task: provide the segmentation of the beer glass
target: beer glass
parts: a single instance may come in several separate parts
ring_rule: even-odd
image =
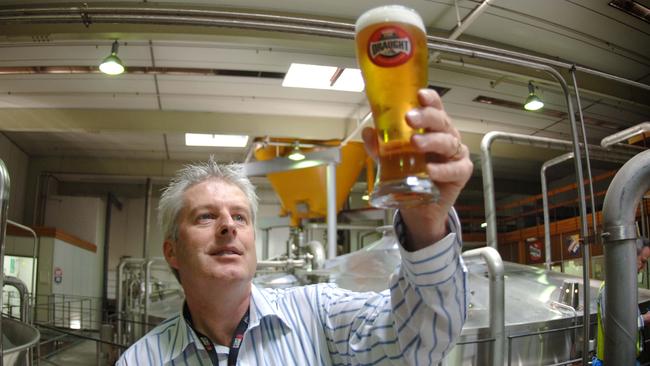
[[[370,198],[371,206],[388,208],[410,207],[436,201],[440,193],[428,177],[425,169],[426,163],[424,154],[416,152],[410,142],[411,135],[422,131],[412,129],[406,122],[405,115],[409,110],[420,106],[417,97],[417,91],[428,84],[428,51],[426,43],[426,34],[422,20],[416,12],[406,7],[392,5],[371,9],[360,16],[356,22],[355,35],[357,59],[364,78],[366,94],[371,108],[378,139],[379,164],[375,189]]]

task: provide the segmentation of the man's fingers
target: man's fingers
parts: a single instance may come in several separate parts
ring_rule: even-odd
[[[444,110],[437,109],[431,106],[409,110],[406,115],[407,123],[413,128],[433,132],[448,132],[456,137],[460,137],[459,133],[451,123],[451,119]]]
[[[437,92],[433,89],[423,88],[418,91],[418,100],[421,106],[425,107],[427,106],[431,106],[439,110],[444,110],[441,99]]]
[[[362,138],[365,144],[364,145],[367,153],[374,159],[376,159],[378,155],[378,142],[375,129],[371,127],[365,127],[362,131]]]
[[[419,134],[412,136],[412,142],[416,149],[421,152],[434,153],[439,155],[443,158],[454,160],[462,159],[465,155],[464,152],[469,149],[461,143],[460,139],[448,133],[432,132],[433,133]]]
[[[469,179],[472,173],[473,168],[473,164],[469,158],[465,158],[460,160],[451,161],[444,163],[427,163],[427,172],[432,180],[435,182],[444,183],[454,183],[454,184],[462,187]]]

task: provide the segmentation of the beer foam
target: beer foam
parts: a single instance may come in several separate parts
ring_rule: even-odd
[[[357,33],[366,27],[373,24],[387,22],[397,22],[411,24],[421,29],[426,35],[426,31],[421,17],[412,9],[399,5],[388,5],[371,9],[362,14],[357,20],[355,27],[355,31]]]

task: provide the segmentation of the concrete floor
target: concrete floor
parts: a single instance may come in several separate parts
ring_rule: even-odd
[[[40,360],[40,365],[71,366],[90,366],[97,365],[97,351],[96,342],[88,340],[85,340],[47,359]]]

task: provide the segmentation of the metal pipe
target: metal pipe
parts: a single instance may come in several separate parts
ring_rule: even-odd
[[[153,257],[146,260],[145,265],[145,288],[144,292],[145,296],[144,301],[144,321],[145,325],[144,326],[145,329],[144,333],[148,332],[149,328],[149,318],[148,320],[150,292],[151,294],[150,283],[151,267],[154,262],[158,262],[167,263],[165,257]]]
[[[7,8],[0,10],[0,24],[59,23],[83,23],[82,13],[92,18],[92,23],[141,23],[200,26],[219,26],[235,28],[285,32],[348,39],[354,39],[354,25],[349,23],[265,14],[219,11],[200,9],[159,8],[149,7],[88,7],[66,6],[67,7]],[[522,60],[539,63],[568,70],[572,69],[574,65],[560,61],[492,47],[433,36],[427,36],[428,43],[445,44],[498,54]],[[650,91],[650,85],[645,84],[577,65],[575,70]]]
[[[576,98],[576,102],[583,140],[584,155],[585,159],[588,184],[590,194],[590,198],[592,218],[592,226],[594,242],[597,240],[597,222],[595,212],[596,210],[594,193],[590,160],[589,145],[587,139],[584,120],[582,111],[578,85],[574,66],[570,71],[573,83]],[[586,237],[584,244],[588,246],[592,244]],[[591,266],[591,258],[587,258],[590,264]]]
[[[122,338],[123,298],[123,288],[122,284],[123,280],[123,270],[126,265],[130,263],[141,263],[145,260],[142,258],[122,258],[120,262],[117,267],[116,282],[117,280],[116,292],[117,312],[118,316],[117,325],[117,331],[118,343],[123,342]]]
[[[494,195],[493,176],[490,154],[491,143],[498,138],[505,139],[512,143],[517,142],[533,146],[560,149],[568,149],[573,148],[575,157],[574,162],[575,167],[580,210],[581,237],[586,238],[588,234],[586,217],[585,196],[579,149],[573,116],[573,111],[565,84],[561,83],[567,97],[574,141],[572,142],[542,137],[494,131],[490,132],[483,137],[481,144],[485,211],[487,227],[487,241],[489,247],[497,248],[496,208]],[[589,284],[589,261],[584,259],[589,257],[589,249],[588,245],[583,245],[583,277],[584,283]],[[583,303],[585,307],[584,316],[584,323],[588,324],[590,304],[589,286],[586,285],[583,292]],[[583,354],[587,354],[589,350],[589,327],[583,327]],[[588,361],[583,357],[583,365]]]
[[[337,230],[367,230],[376,231],[378,227],[377,226],[367,225],[344,224],[337,224]],[[306,229],[326,229],[328,225],[320,223],[309,223],[304,225]]]
[[[289,269],[293,268],[304,267],[306,263],[304,259],[288,259],[284,260],[265,260],[257,262],[257,269],[282,267]]]
[[[12,276],[5,276],[4,281],[4,285],[8,285],[12,286],[18,290],[20,303],[19,308],[20,314],[19,318],[21,322],[29,323],[29,292],[25,283],[16,277]],[[9,312],[9,316],[11,316],[11,312]]]
[[[487,227],[486,233],[487,245],[497,249],[496,214],[496,208],[494,195],[493,176],[493,171],[491,159],[491,147],[494,141],[500,140],[512,144],[518,144],[543,148],[568,151],[572,149],[572,143],[569,141],[543,137],[497,131],[492,131],[484,135],[480,145],[484,195],[485,213]]]
[[[548,192],[546,174],[546,170],[552,166],[554,166],[568,160],[573,159],[574,153],[570,152],[556,157],[545,162],[542,166],[540,170],[542,193],[542,195],[545,241],[545,249],[546,253],[545,258],[545,266],[547,270],[550,270],[552,260],[551,256],[550,225],[550,219],[548,199]],[[623,160],[617,159],[616,156],[609,156],[598,153],[591,156],[593,159],[601,161],[607,161],[619,163],[623,163],[629,159],[628,157]],[[592,210],[592,219],[594,217],[593,212],[596,210]],[[592,190],[591,195],[593,199],[594,194]]]
[[[336,195],[336,167],[335,163],[328,163],[326,171],[327,204],[327,241],[328,259],[332,259],[336,257],[337,253],[337,237],[336,233],[337,227],[337,218]]]
[[[505,350],[505,315],[504,317],[505,305],[504,272],[503,262],[497,250],[491,247],[483,247],[477,249],[469,250],[463,253],[463,258],[468,259],[480,257],[486,262],[489,274],[489,323],[490,337],[496,340],[492,344],[492,365],[496,366],[503,365]]]
[[[609,147],[617,143],[628,139],[636,135],[641,133],[650,132],[650,122],[644,122],[639,124],[618,132],[606,137],[601,140],[601,147],[605,148]]]
[[[109,260],[110,230],[112,219],[112,209],[113,203],[120,210],[122,209],[122,205],[112,193],[108,192],[106,196],[106,205],[104,223],[103,258],[102,265],[103,265],[102,296],[102,320],[106,320],[106,316],[108,312],[108,272]]]
[[[5,249],[6,229],[9,200],[10,198],[10,180],[8,171],[3,161],[0,158],[0,286],[0,290],[4,284],[4,255]],[[2,291],[0,291],[0,315],[2,312],[2,308],[4,300],[4,295]],[[0,339],[3,339],[2,326],[2,322],[0,318]],[[4,349],[2,343],[4,342],[0,342],[0,355],[3,353]],[[3,364],[2,358],[0,357],[0,366]]]
[[[32,308],[33,312],[32,316],[30,320],[30,324],[33,324],[33,320],[35,319],[35,306],[36,298],[37,290],[36,292],[37,280],[37,274],[36,270],[37,266],[36,258],[39,252],[40,248],[40,243],[37,235],[35,231],[31,228],[27,226],[18,223],[11,220],[7,220],[7,223],[30,233],[31,233],[34,239],[33,251],[32,260]]]
[[[637,323],[638,306],[636,262],[636,248],[637,232],[635,223],[636,207],[643,196],[650,188],[650,151],[645,151],[630,159],[618,172],[613,179],[606,193],[603,208],[603,230],[605,265],[605,299],[607,306],[607,312],[605,318],[605,365],[633,365],[636,361]]]
[[[148,258],[148,248],[147,243],[149,234],[150,224],[150,220],[152,187],[152,182],[151,178],[147,177],[146,182],[146,189],[144,207],[144,212],[143,247],[143,258]]]
[[[546,171],[548,167],[556,165],[568,160],[573,159],[574,154],[571,152],[559,156],[545,162],[542,166],[540,170],[541,181],[544,224],[545,246],[545,264],[546,270],[551,270],[551,255],[550,224],[548,200],[548,193],[546,175]]]

